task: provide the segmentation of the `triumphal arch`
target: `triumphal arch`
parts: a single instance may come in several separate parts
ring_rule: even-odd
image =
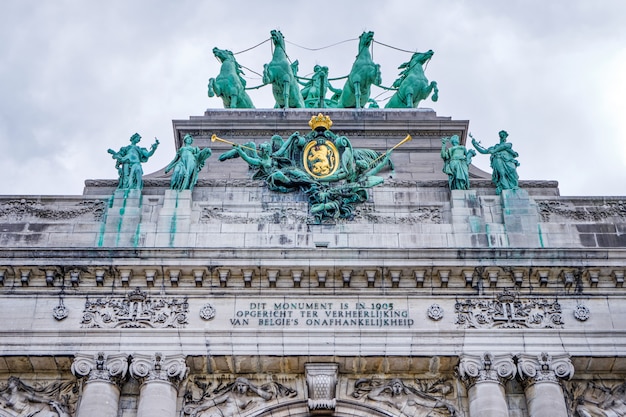
[[[146,175],[141,166],[159,149],[158,142],[143,144],[140,135],[129,132],[130,144],[111,153],[111,179],[87,179],[81,196],[0,196],[0,341],[0,416],[154,417],[219,416],[446,416],[585,417],[626,415],[626,293],[623,288],[626,265],[626,200],[622,197],[562,197],[555,181],[529,181],[518,177],[516,167],[533,155],[518,155],[501,125],[482,144],[468,133],[469,122],[438,114],[425,105],[445,97],[423,71],[434,51],[411,54],[405,63],[375,63],[370,52],[374,33],[362,34],[351,73],[339,78],[319,64],[308,77],[299,77],[279,31],[272,31],[273,53],[262,71],[264,85],[274,94],[276,108],[256,109],[235,53],[214,48],[223,68],[209,81],[210,110],[172,123],[177,151],[169,165]],[[399,66],[399,76],[392,86],[383,86],[379,72]],[[475,168],[471,160],[489,155],[492,173]],[[374,87],[390,91],[386,104],[372,99]]]

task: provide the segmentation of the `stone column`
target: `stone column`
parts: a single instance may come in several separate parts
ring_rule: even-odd
[[[139,380],[141,385],[137,413],[137,417],[171,417],[176,415],[176,409],[178,385],[185,377],[188,370],[185,363],[184,355],[178,355],[166,356],[160,353],[152,355],[138,354],[133,355],[130,367],[131,376]]]
[[[471,417],[508,417],[509,415],[504,386],[505,382],[515,376],[516,369],[511,355],[493,355],[488,352],[481,355],[462,355],[459,364],[459,375],[468,388],[469,404],[469,413]]]
[[[574,373],[574,368],[567,354],[552,356],[546,353],[542,353],[538,355],[521,354],[517,355],[518,375],[524,387],[528,410],[530,417],[568,417],[568,413],[564,393],[559,381],[561,379],[570,379]]]
[[[118,354],[108,355],[104,353],[99,353],[95,355],[77,354],[71,366],[72,373],[79,378],[88,377],[84,384],[80,403],[76,415],[78,417],[117,417],[118,413],[120,394],[120,386],[126,375],[128,368],[128,354]]]

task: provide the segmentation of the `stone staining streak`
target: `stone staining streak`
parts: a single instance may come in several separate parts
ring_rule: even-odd
[[[169,299],[163,298],[156,300],[149,298],[146,293],[141,291],[138,288],[123,298],[97,299],[93,301],[87,299],[83,313],[82,328],[178,328],[185,327],[188,322],[188,304],[186,299],[179,299],[173,298]]]
[[[105,210],[105,203],[102,201],[84,201],[75,206],[67,207],[53,206],[47,205],[34,201],[21,199],[23,200],[13,200],[0,204],[0,219],[5,219],[13,221],[20,221],[26,218],[37,218],[47,220],[65,220],[74,219],[87,214],[92,214],[95,221],[101,220]]]
[[[568,204],[558,201],[538,201],[537,204],[543,222],[547,222],[554,221],[552,217],[559,217],[575,221],[586,222],[594,221],[596,222],[618,217],[623,218],[626,214],[626,201],[604,201],[602,205],[597,205],[597,202],[590,201],[588,205],[580,206],[581,205]]]
[[[455,311],[457,315],[456,324],[463,328],[563,328],[562,313],[561,306],[556,300],[552,302],[545,300],[521,300],[514,294],[506,289],[503,293],[499,294],[495,300],[472,300],[458,301],[455,305]]]

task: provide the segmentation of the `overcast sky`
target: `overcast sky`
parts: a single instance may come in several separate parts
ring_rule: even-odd
[[[431,0],[287,1],[114,0],[3,0],[0,4],[0,151],[3,159],[0,195],[81,194],[85,179],[117,178],[114,162],[106,150],[127,145],[130,135],[139,131],[147,148],[157,136],[162,144],[153,158],[143,167],[146,174],[163,168],[175,153],[171,120],[202,114],[206,108],[222,108],[221,99],[206,97],[207,78],[217,76],[220,67],[212,53],[213,46],[240,52],[269,38],[271,29],[280,29],[286,38],[289,57],[300,61],[300,75],[309,74],[316,63],[330,67],[330,78],[347,75],[357,50],[357,37],[365,30],[375,31],[375,41],[406,51],[436,51],[425,72],[429,79],[439,82],[439,102],[425,101],[420,106],[433,108],[439,115],[470,121],[470,132],[486,146],[497,143],[499,130],[506,129],[520,160],[519,174],[522,180],[558,180],[563,196],[626,196],[626,94],[626,0]],[[384,86],[392,84],[398,74],[397,66],[409,60],[409,53],[374,44],[374,60],[381,65]],[[272,60],[269,42],[236,57],[247,68],[248,86],[259,85],[263,64]],[[269,87],[249,92],[257,108],[274,106]],[[490,172],[488,156],[478,154],[473,163]],[[340,45],[314,52],[303,48],[318,48],[353,39]]]

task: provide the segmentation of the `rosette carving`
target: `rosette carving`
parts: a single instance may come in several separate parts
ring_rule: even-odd
[[[485,353],[482,355],[462,355],[458,368],[459,375],[464,382],[470,387],[477,383],[484,382],[491,382],[504,383],[505,381],[514,377],[516,373],[516,369],[512,355],[494,355],[490,353]]]
[[[133,378],[137,379],[143,383],[155,380],[168,381],[176,385],[186,377],[188,369],[183,355],[178,355],[166,356],[160,353],[156,353],[153,355],[137,354],[133,355],[130,365],[130,373]]]
[[[572,363],[568,354],[564,354],[553,356],[545,352],[538,355],[520,354],[517,355],[518,371],[519,376],[526,384],[530,385],[541,382],[557,382],[561,379],[570,380],[574,373],[574,368]]]
[[[74,375],[79,378],[87,377],[87,381],[101,381],[120,384],[126,376],[128,369],[128,355],[120,353],[109,355],[101,352],[94,355],[90,355],[77,353],[71,366],[71,370]]]

